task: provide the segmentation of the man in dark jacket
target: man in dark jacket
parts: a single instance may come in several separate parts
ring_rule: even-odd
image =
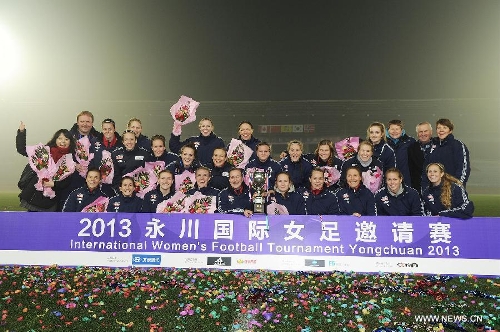
[[[418,140],[410,145],[408,149],[408,164],[410,175],[411,183],[411,187],[415,189],[420,195],[421,191],[421,183],[422,179],[423,169],[424,162],[428,155],[430,151],[431,147],[432,131],[432,125],[428,122],[420,122],[416,127],[416,129]]]

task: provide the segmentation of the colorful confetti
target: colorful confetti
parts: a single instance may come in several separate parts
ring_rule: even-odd
[[[500,280],[465,276],[458,277],[390,274],[328,273],[266,271],[139,268],[122,269],[81,267],[75,268],[53,266],[40,267],[2,266],[0,270],[0,331],[47,331],[59,328],[75,330],[158,331],[297,331],[305,332],[344,331],[372,332],[467,331],[496,331],[500,325]]]

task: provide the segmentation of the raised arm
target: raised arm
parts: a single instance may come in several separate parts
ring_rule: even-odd
[[[17,131],[16,140],[16,149],[18,153],[26,157],[28,156],[26,152],[26,133],[25,124],[21,121],[19,127]]]

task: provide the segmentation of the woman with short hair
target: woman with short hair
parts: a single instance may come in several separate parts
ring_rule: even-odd
[[[459,140],[455,139],[454,134],[453,136],[454,125],[451,120],[444,118],[436,120],[436,133],[437,137],[432,138],[432,145],[425,166],[432,163],[441,163],[447,171],[447,173],[457,179],[465,188],[471,171],[469,156],[469,151],[466,145]],[[424,191],[429,184],[427,175],[423,173],[422,178],[422,188]]]

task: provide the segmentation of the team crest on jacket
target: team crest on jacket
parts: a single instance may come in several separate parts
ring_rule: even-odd
[[[381,199],[382,203],[388,206],[389,206],[389,200],[388,196],[383,196]]]
[[[343,199],[347,202],[349,202],[350,198],[349,199],[349,194],[348,193],[344,193],[343,195]]]
[[[304,191],[303,195],[304,199],[307,199],[309,197],[310,193],[308,191]]]
[[[156,194],[152,194],[150,198],[150,201],[155,202],[157,199],[157,195]]]
[[[195,144],[194,145],[197,150],[200,145],[200,143],[201,142],[197,141],[193,143]]]
[[[284,171],[288,171],[288,166],[290,165],[285,164],[284,167]]]
[[[222,176],[227,177],[229,177],[229,172],[222,172]]]
[[[100,150],[101,144],[100,142],[95,142],[94,147],[95,145],[95,150],[98,150],[96,151]]]
[[[232,203],[234,200],[234,196],[230,195],[228,197],[229,202]]]
[[[429,202],[434,204],[434,198],[432,194],[429,194],[427,197]]]
[[[83,193],[82,193],[78,193],[76,197],[79,202],[80,204],[83,199],[84,195]]]
[[[116,156],[116,159],[119,161],[123,159],[123,154],[120,154]]]

